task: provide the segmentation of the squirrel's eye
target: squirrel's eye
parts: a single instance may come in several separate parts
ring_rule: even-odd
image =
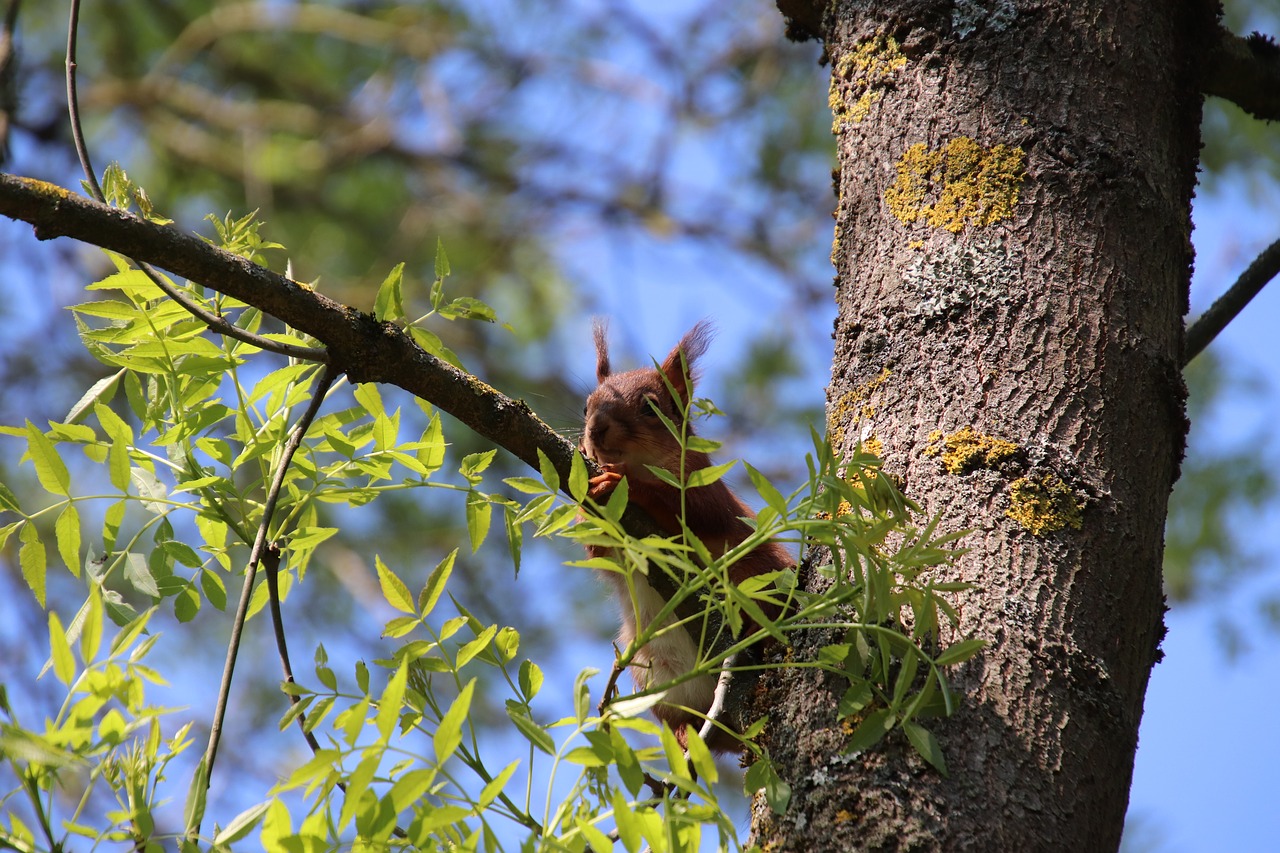
[[[657,418],[660,407],[658,399],[652,395],[645,396],[645,405],[643,409],[643,414],[648,417]]]

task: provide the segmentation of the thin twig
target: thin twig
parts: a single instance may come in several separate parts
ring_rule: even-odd
[[[1184,367],[1207,347],[1262,289],[1273,278],[1280,273],[1280,238],[1260,253],[1226,293],[1222,296],[1194,322],[1186,333],[1183,360]]]
[[[269,605],[275,638],[285,683],[295,684],[287,643],[287,638],[283,623],[278,580],[280,557],[279,547],[273,543],[267,547],[263,557],[263,563],[266,571]],[[298,725],[307,743],[314,755],[320,751],[320,745],[312,733],[307,729],[305,711],[297,715]],[[288,695],[291,706],[296,706],[300,699],[291,691]],[[346,788],[339,782],[340,787]]]
[[[220,315],[207,311],[172,286],[149,265],[130,258],[132,262],[167,296],[215,332],[261,349],[305,361],[328,363],[330,356],[326,349],[279,343],[241,329]],[[79,8],[81,0],[72,0],[69,21],[66,60],[66,85],[69,114],[74,145],[91,194],[96,201],[105,204],[106,200],[93,168],[82,131],[76,81],[77,64],[76,58]]]
[[[338,371],[331,365],[326,365],[308,407],[295,426],[283,449],[264,503],[263,512],[249,560],[238,606],[228,643],[227,655],[205,755],[204,768],[206,783],[211,779],[228,702],[231,683],[258,567],[267,544],[267,535],[287,470],[310,424],[314,419]],[[193,839],[199,834],[199,822],[187,828],[187,836]]]
[[[738,653],[734,653],[723,661],[711,707],[706,711],[706,718],[698,734],[704,742],[708,741],[717,728],[717,724],[724,709],[733,678],[733,672],[732,668],[736,663]]]

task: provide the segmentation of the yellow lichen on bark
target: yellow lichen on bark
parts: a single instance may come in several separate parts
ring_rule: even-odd
[[[828,420],[828,434],[833,438],[833,445],[838,444],[836,436],[841,424],[852,426],[859,424],[863,419],[871,417],[876,409],[867,402],[871,394],[888,379],[890,372],[886,367],[880,374],[847,393],[831,408]]]
[[[931,150],[921,142],[911,146],[899,157],[896,182],[884,192],[885,201],[893,215],[907,225],[921,219],[930,225],[956,233],[966,226],[982,227],[1008,218],[1016,206],[1025,172],[1025,151],[999,143],[987,150],[970,137],[960,137],[937,149]]]
[[[895,71],[905,66],[908,61],[894,38],[880,34],[861,42],[850,52],[844,55],[835,63],[829,89],[829,106],[833,115],[832,133],[837,133],[844,122],[859,123],[867,117],[873,105],[880,100]]]
[[[1021,478],[1010,484],[1010,506],[1005,515],[1015,520],[1034,535],[1039,536],[1069,527],[1078,530],[1082,525],[1082,514],[1085,503],[1073,490],[1052,475],[1047,475],[1036,480]]]
[[[924,456],[939,457],[948,473],[958,474],[983,468],[994,469],[1015,457],[1020,449],[1015,443],[979,433],[969,425],[948,436],[937,430],[930,433],[928,446],[924,452]]]
[[[19,176],[15,176],[20,181],[35,191],[41,194],[61,199],[69,197],[72,193],[64,187],[45,181],[33,178]]]

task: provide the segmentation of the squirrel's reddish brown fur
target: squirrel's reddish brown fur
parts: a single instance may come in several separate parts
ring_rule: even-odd
[[[659,480],[646,466],[654,466],[680,476],[682,447],[654,410],[656,406],[669,421],[680,426],[692,392],[696,361],[705,353],[712,329],[704,320],[687,333],[656,370],[651,368],[612,373],[604,323],[597,322],[594,329],[598,386],[587,398],[581,451],[601,466],[602,473],[590,481],[589,497],[602,504],[625,476],[630,504],[640,506],[666,535],[681,535],[681,491]],[[716,558],[741,542],[753,531],[744,519],[754,514],[721,479],[709,485],[685,489],[683,521]],[[636,653],[631,669],[639,687],[667,683],[692,670],[699,653],[687,631],[675,630],[662,634]],[[653,712],[670,725],[683,747],[686,725],[701,726],[703,719],[676,706],[682,705],[705,713],[712,704],[717,676],[711,673],[673,686]],[[639,624],[648,624],[665,603],[639,573],[634,578],[637,600],[633,603],[622,575],[607,572],[622,606],[623,625],[617,642],[623,649],[635,638]],[[750,577],[795,565],[782,544],[768,541],[732,565],[728,572],[735,585]],[[684,476],[713,464],[705,453],[683,450]],[[733,749],[735,741],[721,732],[709,742],[718,752]],[[592,557],[608,555],[610,549],[593,545],[589,550]],[[771,618],[777,618],[779,610],[761,601],[762,610]],[[745,630],[756,630],[750,622]]]

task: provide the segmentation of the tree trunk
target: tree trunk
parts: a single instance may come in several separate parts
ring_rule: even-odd
[[[837,3],[823,23],[840,164],[834,250],[838,307],[827,427],[838,450],[875,439],[886,464],[928,515],[941,513],[943,530],[971,529],[952,576],[981,586],[959,597],[963,628],[991,645],[952,679],[963,701],[954,718],[933,723],[951,771],[945,778],[918,758],[898,731],[867,753],[844,755],[835,713],[840,686],[812,670],[791,669],[767,695],[770,751],[794,795],[785,816],[756,803],[753,840],[768,850],[1115,850],[1121,835],[1146,684],[1162,637],[1161,553],[1166,504],[1182,452],[1185,422],[1179,358],[1191,260],[1190,210],[1199,141],[1198,52],[1214,21],[1209,3],[1137,0]],[[799,14],[794,3],[783,11],[812,31],[819,18]],[[1014,452],[986,454],[994,438],[1017,444]]]

